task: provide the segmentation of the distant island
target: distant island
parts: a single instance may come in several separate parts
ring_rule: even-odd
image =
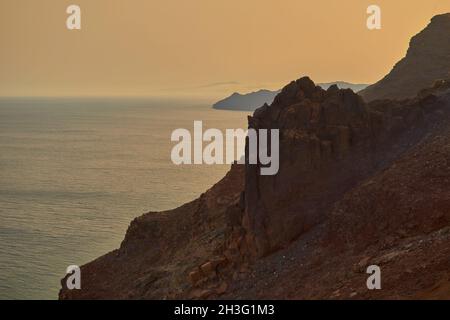
[[[263,89],[258,91],[245,94],[241,94],[236,92],[230,96],[214,104],[213,109],[232,110],[249,111],[253,111],[265,104],[265,103],[270,104],[272,103],[275,97],[281,90],[272,91]],[[355,93],[364,89],[370,85],[366,84],[354,84],[342,81],[336,81],[338,82],[323,83],[317,84],[325,90],[327,90],[330,86],[335,85],[342,89],[351,88]]]

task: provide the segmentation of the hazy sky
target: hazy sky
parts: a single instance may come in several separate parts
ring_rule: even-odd
[[[0,0],[0,95],[182,95],[220,95],[233,90],[248,91],[262,87],[275,89],[300,76],[309,75],[316,83],[342,80],[361,83],[371,83],[377,81],[391,69],[395,62],[404,56],[410,38],[426,26],[433,15],[450,11],[450,0],[205,0]],[[366,27],[366,10],[369,4],[378,4],[382,9],[382,30],[370,32]],[[82,10],[82,31],[70,31],[66,29],[66,8],[71,4],[78,4]]]

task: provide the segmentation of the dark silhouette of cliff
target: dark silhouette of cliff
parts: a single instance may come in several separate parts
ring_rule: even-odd
[[[360,94],[366,101],[370,101],[378,99],[401,99],[414,97],[420,90],[426,87],[432,86],[437,79],[446,79],[450,77],[450,13],[434,16],[429,25],[422,31],[411,39],[410,45],[407,53],[405,57],[395,65],[391,72],[378,82],[361,91]]]

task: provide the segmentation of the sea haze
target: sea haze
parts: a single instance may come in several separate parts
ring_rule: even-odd
[[[118,247],[131,220],[145,212],[170,209],[194,199],[220,179],[230,166],[174,166],[169,158],[173,144],[170,140],[171,131],[178,128],[193,129],[193,120],[203,120],[205,127],[226,128],[246,128],[247,112],[211,110],[207,103],[144,99],[43,99],[23,99],[1,98],[0,106],[0,299],[55,299],[67,266],[72,264],[81,265]]]

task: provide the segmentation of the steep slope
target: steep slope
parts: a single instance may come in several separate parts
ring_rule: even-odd
[[[436,297],[450,298],[445,292],[450,274],[448,255],[449,222],[448,181],[450,174],[447,161],[450,142],[450,83],[442,81],[413,99],[402,101],[378,101],[368,105],[350,90],[339,90],[335,85],[325,91],[307,78],[301,78],[285,87],[271,106],[265,105],[249,118],[249,125],[254,128],[279,128],[281,133],[280,148],[280,173],[275,177],[258,176],[259,165],[233,166],[225,178],[198,199],[173,211],[146,214],[132,223],[120,248],[82,267],[83,289],[75,292],[62,288],[60,295],[61,299],[108,298],[152,299],[175,298],[360,298]],[[372,293],[364,289],[366,276],[363,269],[367,264],[375,262],[382,266],[388,290]],[[403,273],[407,264],[412,272]]]
[[[358,93],[367,101],[379,99],[397,99],[412,98],[422,89],[433,85],[436,80],[442,79],[446,79],[450,77],[450,13],[434,16],[429,25],[422,31],[411,39],[410,45],[406,56],[394,66],[393,70],[381,80]]]
[[[64,289],[60,293],[60,299],[155,299],[183,297],[199,297],[199,292],[191,292],[192,283],[198,280],[199,274],[194,274],[189,277],[189,273],[197,267],[211,260],[215,267],[224,267],[229,263],[223,256],[225,239],[229,233],[227,213],[233,206],[238,206],[243,188],[243,166],[233,166],[227,175],[208,191],[195,200],[176,209],[165,212],[150,212],[136,219],[130,224],[124,240],[119,249],[109,253],[82,267],[82,290],[69,291]],[[65,280],[61,284],[65,289]]]

